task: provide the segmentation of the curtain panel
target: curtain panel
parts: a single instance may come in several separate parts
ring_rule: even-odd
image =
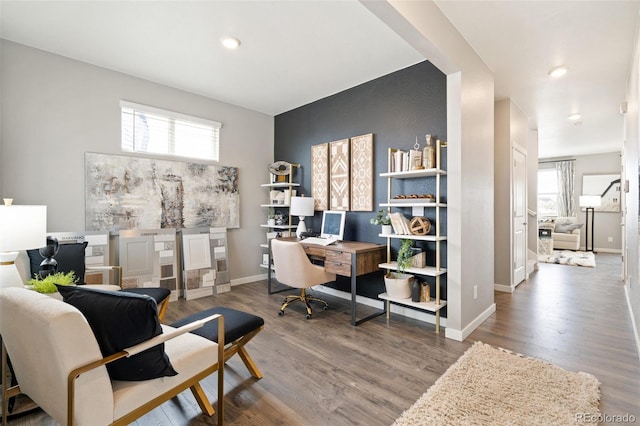
[[[574,197],[574,178],[575,174],[573,161],[558,161],[556,164],[557,179],[558,185],[558,216],[562,216],[569,217],[576,216],[576,211]]]

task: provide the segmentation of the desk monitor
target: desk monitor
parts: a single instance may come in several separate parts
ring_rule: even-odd
[[[344,211],[335,211],[327,210],[323,212],[321,234],[321,238],[329,238],[337,240],[342,240],[343,238],[345,224],[346,212]]]

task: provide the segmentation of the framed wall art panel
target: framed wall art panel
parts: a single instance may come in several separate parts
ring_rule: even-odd
[[[314,199],[314,210],[319,211],[327,210],[329,206],[329,144],[326,143],[311,146],[311,195]]]
[[[351,211],[373,211],[373,134],[358,136],[350,139],[351,151]]]
[[[330,163],[330,210],[341,210],[348,211],[350,208],[350,159],[349,138],[329,143]]]
[[[621,174],[603,174],[601,175],[583,175],[582,195],[597,195],[601,197],[601,207],[595,207],[594,210],[600,212],[620,212],[621,188]]]

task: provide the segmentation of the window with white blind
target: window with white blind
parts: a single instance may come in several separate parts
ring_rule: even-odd
[[[542,168],[538,170],[538,203],[537,207],[539,216],[558,216],[558,188],[557,173],[555,168]]]
[[[222,123],[149,106],[137,104],[121,100],[122,150],[126,151],[194,158],[204,160],[219,161],[219,134]]]

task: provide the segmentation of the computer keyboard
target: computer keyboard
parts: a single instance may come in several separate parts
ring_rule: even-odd
[[[303,243],[320,245],[325,246],[332,244],[338,241],[337,239],[331,238],[311,237],[309,237],[302,240]]]

